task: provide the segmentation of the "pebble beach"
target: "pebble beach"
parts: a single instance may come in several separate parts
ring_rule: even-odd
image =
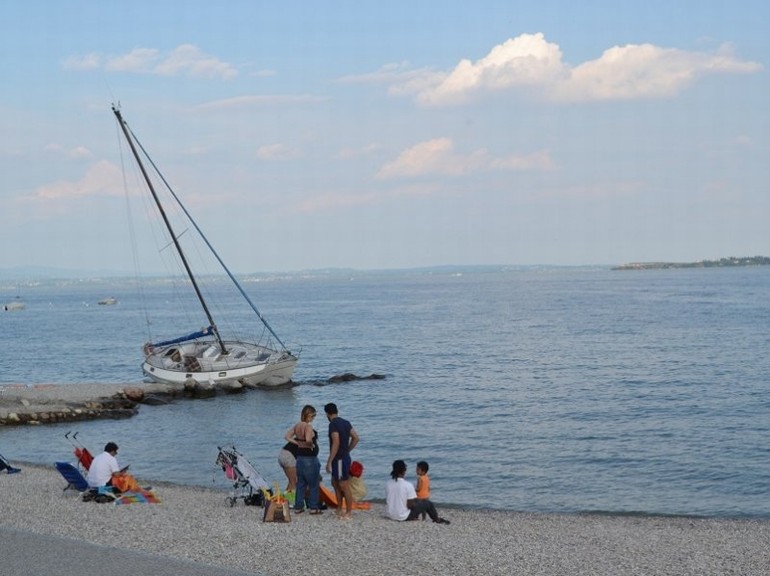
[[[0,532],[60,537],[105,547],[106,555],[130,551],[207,566],[269,576],[345,574],[368,575],[437,575],[460,574],[489,575],[700,575],[711,574],[770,575],[770,521],[678,517],[538,514],[441,507],[439,512],[451,521],[451,525],[437,525],[429,521],[395,522],[384,517],[383,503],[375,501],[369,511],[355,511],[353,521],[338,520],[330,509],[320,516],[293,515],[289,523],[262,523],[262,508],[242,505],[230,506],[223,491],[158,482],[153,478],[140,478],[140,483],[150,483],[162,503],[120,505],[83,502],[77,492],[62,489],[66,483],[54,468],[15,462],[23,472],[11,475],[0,472]],[[369,480],[369,495],[376,495],[382,488]],[[29,557],[36,555],[30,544]]]

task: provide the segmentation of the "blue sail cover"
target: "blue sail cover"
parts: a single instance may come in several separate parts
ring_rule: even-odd
[[[213,328],[214,327],[210,326],[199,331],[183,336],[173,339],[151,344],[152,347],[161,347],[173,344],[184,342],[206,336],[209,336],[213,334]]]

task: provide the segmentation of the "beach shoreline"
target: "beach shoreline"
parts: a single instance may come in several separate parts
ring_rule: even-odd
[[[401,523],[386,519],[382,502],[374,502],[370,511],[355,511],[353,521],[339,521],[329,509],[322,516],[294,515],[290,523],[262,523],[262,508],[238,504],[231,508],[226,501],[227,490],[168,484],[153,478],[139,478],[141,482],[152,484],[161,504],[112,505],[84,502],[71,490],[61,490],[66,483],[53,467],[15,463],[22,467],[22,473],[10,475],[0,472],[0,529],[67,538],[81,542],[264,575],[359,574],[363,575],[428,574],[624,575],[629,574],[770,574],[770,522],[763,520],[739,520],[678,517],[544,514],[444,507],[439,510],[453,523],[449,527],[422,521]],[[377,495],[379,488],[370,482],[370,494]]]

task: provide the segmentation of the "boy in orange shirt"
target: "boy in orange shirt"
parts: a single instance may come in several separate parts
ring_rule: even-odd
[[[416,470],[417,478],[415,487],[417,498],[426,500],[430,499],[430,479],[428,475],[429,466],[426,461],[419,461],[416,465]]]
[[[425,461],[419,461],[416,465],[416,471],[417,479],[415,484],[416,498],[422,500],[430,500],[430,477],[428,476],[429,464]],[[421,518],[425,520],[427,514],[423,513]]]

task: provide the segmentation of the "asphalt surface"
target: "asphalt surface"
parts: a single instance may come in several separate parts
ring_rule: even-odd
[[[47,574],[61,576],[244,576],[260,576],[256,573],[234,570],[110,547],[96,545],[76,540],[0,528],[0,576],[34,576]]]

